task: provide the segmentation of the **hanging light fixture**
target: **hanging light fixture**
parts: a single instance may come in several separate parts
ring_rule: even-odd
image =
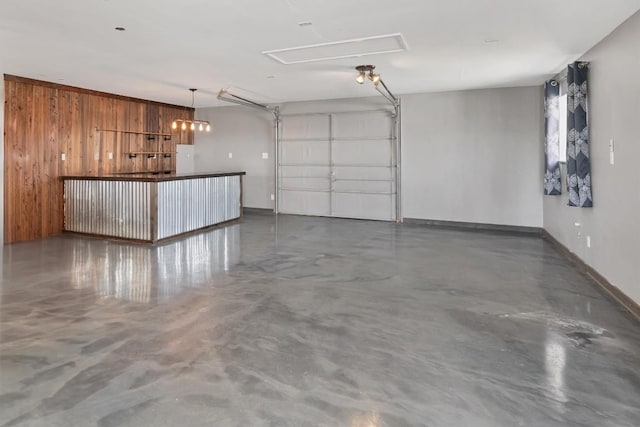
[[[361,65],[354,67],[358,73],[355,81],[359,84],[363,84],[367,77],[371,80],[374,85],[376,90],[390,102],[393,104],[396,109],[399,107],[398,100],[394,94],[390,91],[382,79],[380,74],[374,73],[375,65]]]
[[[179,119],[175,119],[172,123],[171,128],[174,130],[178,128],[178,123],[181,123],[180,127],[183,131],[187,130],[187,126],[191,131],[195,131],[197,125],[199,131],[202,131],[206,129],[206,132],[210,132],[211,128],[210,122],[205,120],[195,120]],[[191,108],[194,109],[195,93],[198,89],[192,88],[188,89],[192,92],[192,99]]]

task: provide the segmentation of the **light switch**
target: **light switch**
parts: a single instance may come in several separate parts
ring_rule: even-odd
[[[228,157],[230,160],[233,156],[233,153],[231,152],[228,153]]]
[[[612,139],[610,139],[609,144],[610,163],[612,166],[615,162],[614,149],[614,140]]]
[[[61,153],[61,160],[64,161],[66,160],[66,153]]]
[[[269,158],[269,154],[267,152],[263,152],[262,155],[262,159],[267,159]]]
[[[108,152],[108,159],[111,160],[113,159],[113,154],[112,152]]]
[[[270,198],[273,202],[275,199],[275,198],[274,194],[272,194],[271,193]]]

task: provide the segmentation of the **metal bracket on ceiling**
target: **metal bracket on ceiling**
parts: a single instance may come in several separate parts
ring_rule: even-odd
[[[219,100],[260,110],[269,112],[274,115],[275,120],[279,120],[279,107],[277,106],[274,107],[244,98],[233,94],[224,89],[221,89],[218,94],[217,97]]]

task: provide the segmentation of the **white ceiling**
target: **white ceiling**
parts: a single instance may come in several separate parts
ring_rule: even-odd
[[[215,98],[219,89],[226,88],[259,101],[274,102],[368,96],[376,94],[371,84],[359,85],[354,83],[356,65],[374,63],[391,90],[396,94],[539,84],[590,48],[640,8],[640,0],[237,0],[0,0],[0,72],[181,105],[191,105],[190,87],[197,87],[196,107],[221,105]],[[264,55],[262,51],[401,32],[409,47],[409,51],[354,58],[288,65],[283,65]],[[125,32],[114,31],[115,26],[127,27]],[[311,21],[314,25],[298,26],[303,21]]]

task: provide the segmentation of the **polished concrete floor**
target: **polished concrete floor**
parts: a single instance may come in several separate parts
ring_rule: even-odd
[[[153,248],[65,236],[3,247],[0,311],[0,426],[181,426],[457,426],[640,426],[640,325],[608,299],[545,242],[537,237],[440,229],[376,222],[318,218],[251,214],[238,224]]]

